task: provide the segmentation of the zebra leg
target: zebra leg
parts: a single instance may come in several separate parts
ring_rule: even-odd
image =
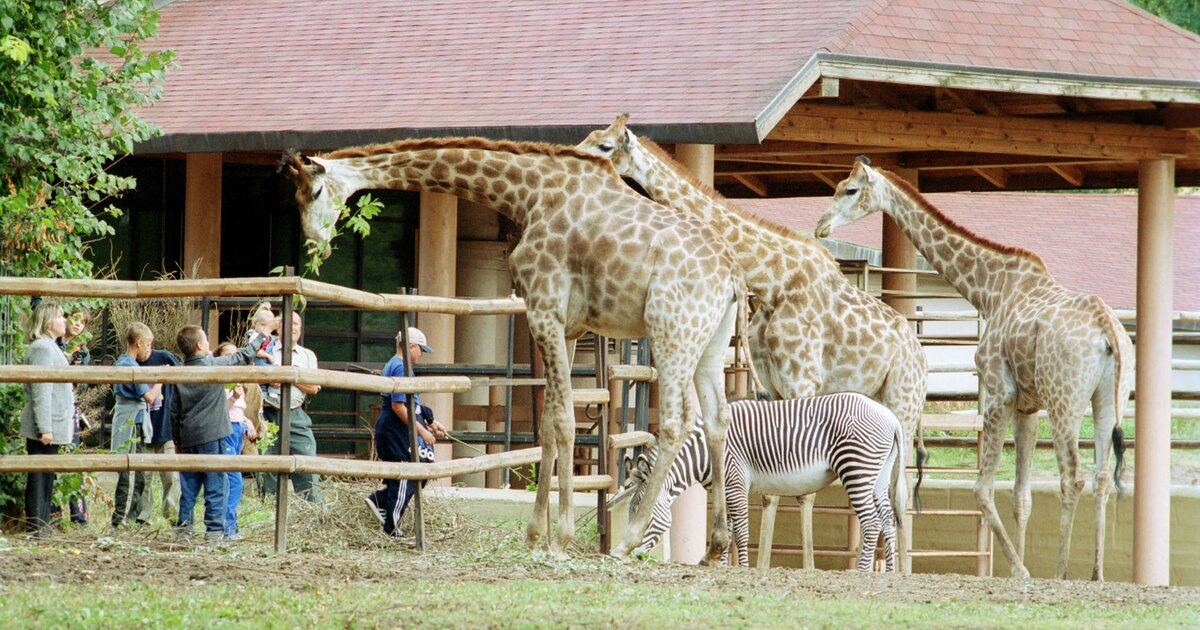
[[[885,571],[890,572],[897,572],[897,538],[896,515],[888,495],[890,486],[887,481],[891,474],[891,466],[886,463],[875,485],[874,502],[881,528],[884,545]]]
[[[857,570],[863,572],[870,572],[873,567],[875,552],[881,528],[881,518],[869,493],[864,501],[852,501],[857,516],[859,520],[862,534]]]
[[[765,570],[770,567],[773,541],[773,533],[780,497],[776,495],[763,495],[763,508],[760,521],[760,538],[757,565],[758,569]],[[748,566],[748,555],[746,562],[743,566]]]
[[[798,497],[801,513],[802,548],[803,558],[803,568],[807,570],[815,569],[813,531],[813,511],[815,500],[815,494],[807,494]]]

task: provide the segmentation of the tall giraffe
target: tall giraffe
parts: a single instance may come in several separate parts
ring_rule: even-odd
[[[1093,580],[1103,580],[1105,521],[1109,483],[1106,471],[1110,443],[1116,456],[1113,477],[1120,490],[1124,443],[1121,420],[1132,384],[1132,343],[1114,314],[1099,297],[1069,291],[1054,280],[1039,257],[1030,251],[989,241],[959,225],[938,210],[912,186],[891,172],[873,169],[865,158],[858,158],[848,178],[838,185],[833,201],[818,223],[816,234],[827,235],[834,229],[881,210],[891,216],[935,269],[971,303],[988,322],[974,358],[985,394],[981,474],[974,489],[977,501],[1011,566],[1014,578],[1030,576],[1023,563],[1025,535],[1032,502],[1029,476],[1036,439],[1036,412],[1047,408],[1053,433],[1061,486],[1060,543],[1056,576],[1066,577],[1071,534],[1078,497],[1084,486],[1078,444],[1081,420],[1090,400],[1095,420],[1096,545]],[[1015,541],[1009,539],[995,507],[993,485],[1007,427],[1015,415],[1016,473],[1013,494]]]
[[[477,138],[445,138],[404,141],[335,151],[319,157],[286,156],[287,174],[294,181],[305,233],[325,249],[345,200],[357,190],[373,188],[421,189],[452,194],[494,208],[519,226],[523,234],[508,259],[511,275],[526,304],[530,332],[542,353],[547,384],[541,439],[543,450],[534,513],[527,529],[527,544],[534,549],[545,532],[553,463],[558,457],[559,513],[553,552],[564,552],[574,533],[572,497],[574,426],[568,343],[588,331],[617,339],[648,336],[658,364],[661,387],[659,448],[671,455],[653,469],[649,485],[658,493],[670,464],[695,422],[687,392],[689,378],[695,381],[707,436],[714,441],[713,456],[723,452],[729,417],[724,391],[723,363],[744,289],[735,261],[720,238],[705,223],[681,217],[628,189],[609,162],[570,147],[531,143],[495,142]],[[631,519],[625,538],[612,553],[621,558],[639,544],[653,509],[650,502]],[[724,500],[716,504],[709,557],[717,560],[730,543]]]
[[[620,115],[608,129],[593,131],[578,147],[611,159],[618,172],[635,180],[655,201],[711,224],[730,245],[760,308],[752,316],[748,332],[753,363],[769,394],[779,398],[799,398],[828,393],[851,391],[872,397],[891,409],[902,422],[909,445],[918,431],[927,389],[927,361],[916,334],[903,315],[850,284],[828,251],[813,239],[746,214],[697,179],[653,142],[636,136],[626,126],[628,116]],[[812,568],[812,495],[801,496],[804,568]],[[907,569],[907,532],[901,529],[901,566]],[[923,453],[918,450],[918,467]]]

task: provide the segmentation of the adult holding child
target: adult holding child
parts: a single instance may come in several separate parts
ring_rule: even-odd
[[[114,404],[110,450],[115,453],[144,452],[143,444],[151,442],[153,428],[149,415],[150,405],[160,401],[163,384],[148,385],[143,383],[114,385]],[[138,367],[140,361],[146,361],[152,353],[154,337],[152,331],[143,322],[133,322],[126,326],[124,333],[126,350],[115,362],[116,367]],[[138,519],[142,511],[139,492],[130,493],[130,472],[119,472],[114,495],[114,508],[111,519],[111,527],[118,528],[128,519]],[[144,473],[138,473],[144,484]],[[141,525],[144,521],[138,520],[136,524]]]
[[[60,446],[71,444],[74,433],[74,393],[71,383],[25,383],[24,388],[26,403],[21,413],[21,435],[26,438],[27,453],[31,455],[57,454]],[[29,319],[25,337],[28,346],[25,361],[27,365],[43,367],[66,368],[69,364],[66,356],[55,341],[65,334],[67,325],[64,311],[56,302],[42,301],[34,309]],[[55,479],[55,473],[28,473],[25,495],[25,517],[36,537],[49,536],[49,529],[52,491]]]
[[[149,442],[144,443],[141,450],[151,454],[175,454],[170,418],[170,406],[176,392],[174,384],[163,384],[160,398],[149,404],[148,415],[151,429]],[[140,509],[137,514],[136,521],[142,523],[149,521],[154,512],[153,472],[140,471],[135,474],[134,491]],[[164,518],[173,523],[178,513],[180,491],[178,483],[178,473],[174,471],[159,471],[158,475],[162,488],[161,511]],[[146,359],[138,359],[138,366],[149,367],[181,366],[182,362],[172,353],[166,350],[154,348]]]
[[[316,444],[312,429],[312,421],[304,409],[305,397],[319,393],[320,385],[296,384],[291,386],[289,413],[289,450],[292,455],[316,456]],[[299,313],[293,313],[291,366],[309,369],[318,369],[317,357],[312,351],[299,344],[302,334],[302,321]],[[294,473],[290,475],[296,495],[313,502],[322,502],[322,496],[318,483],[318,476],[306,473]],[[266,421],[278,425],[280,421],[281,388],[279,383],[274,383],[269,386],[263,402],[263,415]],[[271,473],[263,473],[263,490],[269,494],[276,494],[278,490],[278,475]],[[277,339],[272,356],[274,365],[282,365],[283,339]],[[280,440],[276,440],[267,449],[267,455],[280,455]],[[281,323],[277,328],[282,331]]]

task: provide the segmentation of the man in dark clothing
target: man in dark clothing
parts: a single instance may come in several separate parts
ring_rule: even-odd
[[[231,429],[224,386],[218,383],[207,384],[176,384],[169,415],[176,451],[182,454],[205,454],[218,455],[222,453],[222,440],[231,433]],[[181,534],[191,536],[195,502],[202,486],[204,490],[204,518],[207,542],[218,542],[224,538],[226,503],[228,488],[227,474],[223,472],[180,472],[181,494],[177,526]],[[199,326],[191,325],[180,328],[176,339],[179,350],[185,357],[184,366],[231,366],[252,364],[256,351],[253,343],[228,356],[216,358],[212,357],[206,333]]]
[[[143,445],[143,452],[154,454],[174,454],[175,450],[171,432],[170,413],[171,404],[175,394],[175,386],[171,384],[164,384],[161,397],[158,402],[149,406],[149,418],[153,430],[150,443]],[[154,510],[152,478],[150,473],[140,471],[135,474],[134,492],[138,509],[136,519],[138,523],[148,522]],[[178,472],[161,470],[159,474],[163,488],[162,501],[162,514],[168,521],[173,523],[178,513],[180,491],[178,485]],[[173,353],[160,349],[153,349],[148,359],[137,363],[144,367],[178,366],[182,363]]]

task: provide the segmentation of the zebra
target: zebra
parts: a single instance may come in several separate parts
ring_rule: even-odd
[[[738,549],[739,565],[749,567],[749,494],[752,489],[764,494],[792,496],[814,493],[840,478],[861,526],[863,540],[856,569],[871,571],[878,537],[882,529],[885,545],[886,571],[896,571],[896,533],[903,521],[895,516],[904,513],[906,500],[903,481],[905,462],[904,432],[900,421],[888,408],[859,393],[839,393],[792,400],[770,401],[743,400],[730,404],[732,420],[727,433],[726,456],[727,483],[725,489],[730,523]],[[637,552],[650,552],[671,524],[670,504],[685,490],[698,483],[711,486],[711,467],[704,431],[696,426],[675,459],[652,512],[652,518]],[[643,499],[644,483],[654,462],[655,451],[648,449],[638,457],[623,490],[610,502],[610,506],[631,497],[631,513]]]

